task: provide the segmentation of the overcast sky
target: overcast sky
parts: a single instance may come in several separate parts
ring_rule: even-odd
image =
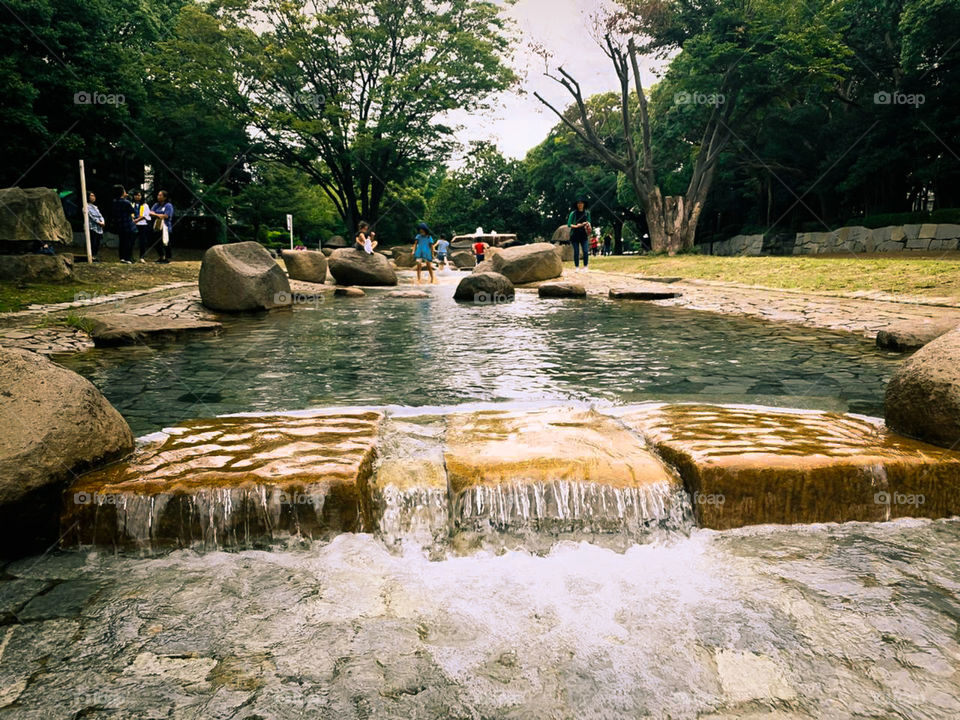
[[[592,36],[593,17],[611,4],[605,0],[520,0],[515,6],[506,9],[505,13],[515,21],[520,40],[515,50],[514,67],[523,78],[519,88],[498,96],[494,110],[488,117],[455,112],[449,116],[450,120],[463,126],[458,136],[464,143],[474,140],[487,140],[493,142],[509,157],[522,158],[528,150],[541,142],[558,120],[554,114],[532,95],[536,90],[561,111],[571,103],[568,92],[553,80],[544,76],[544,62],[530,47],[534,44],[542,45],[551,53],[550,68],[553,73],[559,64],[580,82],[584,96],[617,88],[617,78],[611,62]],[[645,61],[641,66],[645,88],[655,80],[651,69],[657,65]]]

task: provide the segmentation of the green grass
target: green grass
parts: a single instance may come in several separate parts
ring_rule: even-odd
[[[924,257],[880,257],[874,256],[842,257],[722,257],[705,255],[600,257],[591,259],[591,268],[604,271],[655,276],[678,276],[687,279],[701,279],[761,286],[769,288],[839,292],[874,291],[898,294],[960,298],[960,253],[953,252]]]

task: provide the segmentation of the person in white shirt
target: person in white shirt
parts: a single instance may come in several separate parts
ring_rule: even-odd
[[[137,233],[139,248],[139,262],[146,263],[145,258],[147,251],[151,234],[150,226],[151,212],[148,204],[143,201],[143,194],[140,190],[136,190],[133,194],[133,201],[136,216],[134,220]]]

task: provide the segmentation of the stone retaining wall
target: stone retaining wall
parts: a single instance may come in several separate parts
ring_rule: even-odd
[[[831,253],[897,252],[902,251],[943,251],[960,249],[960,224],[912,224],[871,229],[861,226],[851,226],[828,232],[816,232],[798,233],[792,243],[792,255],[813,255]],[[726,240],[712,244],[712,254],[724,256],[741,255],[790,254],[790,243],[784,243],[783,238],[767,237],[760,235],[738,235]]]

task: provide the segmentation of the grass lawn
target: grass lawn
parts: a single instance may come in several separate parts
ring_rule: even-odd
[[[591,258],[590,265],[597,270],[656,276],[678,276],[687,279],[700,279],[739,283],[781,289],[798,289],[839,292],[872,291],[900,294],[960,298],[960,251],[909,257],[886,255],[795,257],[724,257],[704,255],[599,257]]]
[[[75,282],[61,284],[38,284],[0,283],[0,312],[8,312],[23,309],[31,304],[64,302],[122,291],[149,288],[171,283],[196,280],[199,272],[201,252],[195,251],[184,251],[172,263],[164,265],[151,262],[144,264],[125,265],[117,262],[116,249],[106,249],[100,253],[104,262],[90,265],[84,262],[74,264]]]

